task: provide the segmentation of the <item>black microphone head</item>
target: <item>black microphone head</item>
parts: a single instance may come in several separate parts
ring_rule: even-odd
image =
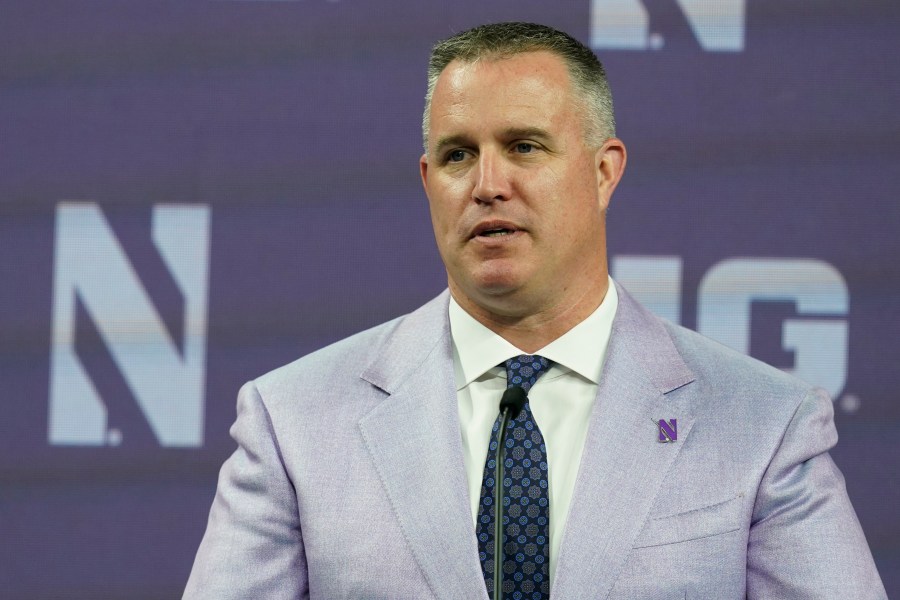
[[[500,412],[509,409],[510,419],[515,419],[522,409],[527,400],[527,393],[521,386],[515,386],[507,389],[503,395],[500,404]]]

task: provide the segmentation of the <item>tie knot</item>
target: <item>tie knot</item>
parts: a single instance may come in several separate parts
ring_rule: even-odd
[[[545,372],[549,369],[551,362],[544,357],[537,355],[521,355],[507,360],[504,364],[507,374],[507,387],[521,386],[527,392]]]

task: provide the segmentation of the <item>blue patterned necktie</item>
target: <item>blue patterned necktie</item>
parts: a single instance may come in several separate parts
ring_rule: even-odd
[[[506,434],[506,451],[503,501],[505,509],[504,522],[503,597],[513,600],[549,600],[549,519],[548,470],[546,449],[542,435],[533,417],[529,403],[527,401],[517,418],[509,422]],[[496,448],[500,421],[499,416],[493,426],[483,479],[477,524],[478,544],[483,573],[489,596],[493,600],[494,542],[494,508],[493,504]],[[522,355],[506,361],[507,387],[520,386],[527,392],[550,367],[550,361],[540,356]]]

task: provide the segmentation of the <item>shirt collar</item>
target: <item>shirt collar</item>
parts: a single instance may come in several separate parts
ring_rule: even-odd
[[[599,382],[618,302],[615,285],[610,277],[607,294],[599,306],[586,318],[567,332],[535,353],[545,357],[557,364],[582,376],[595,384]],[[461,389],[507,359],[525,353],[483,325],[470,315],[451,297],[449,304],[449,318],[454,351],[454,362],[457,390]]]

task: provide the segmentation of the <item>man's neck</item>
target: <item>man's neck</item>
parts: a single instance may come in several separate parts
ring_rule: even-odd
[[[531,355],[560,337],[593,313],[605,298],[609,285],[609,278],[605,276],[595,286],[587,290],[580,297],[564,299],[558,303],[522,314],[505,314],[493,310],[474,302],[463,294],[455,293],[451,285],[451,292],[459,306],[483,325],[521,350]]]

